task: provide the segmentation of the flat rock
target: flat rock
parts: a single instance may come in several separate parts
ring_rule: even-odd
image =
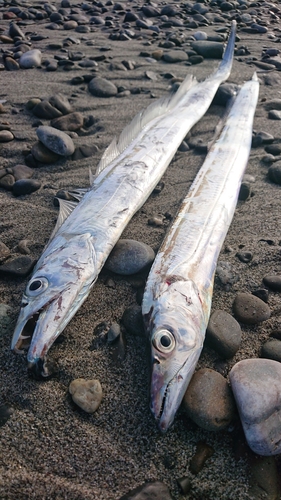
[[[275,109],[271,110],[270,110],[268,114],[268,118],[274,120],[281,120],[281,111],[277,110],[273,110]]]
[[[34,260],[27,256],[21,256],[23,257],[18,257],[0,266],[0,276],[3,275],[3,276],[8,275],[16,277],[25,277],[30,273],[34,266],[35,262]]]
[[[222,58],[224,48],[224,44],[219,42],[214,42],[201,40],[192,43],[192,47],[197,53],[205,58],[220,59]]]
[[[254,453],[267,456],[281,453],[280,425],[281,415],[281,387],[280,383],[281,371],[281,364],[276,361],[265,359],[248,359],[239,362],[233,367],[229,375],[231,385],[237,405],[247,442]]]
[[[188,57],[187,53],[185,51],[181,50],[178,50],[174,49],[176,50],[171,50],[168,52],[163,54],[163,60],[164,58],[165,62],[172,63],[182,62],[187,61]]]
[[[32,147],[31,152],[34,158],[39,162],[44,164],[48,164],[56,162],[61,156],[55,153],[46,147],[41,143],[43,142],[37,141]]]
[[[72,108],[67,97],[60,93],[54,95],[49,98],[49,103],[62,113],[64,115],[70,113],[72,110]]]
[[[264,343],[261,349],[261,357],[264,358],[273,360],[277,361],[281,363],[281,341],[276,339],[272,339]]]
[[[17,181],[21,179],[27,179],[31,178],[33,174],[33,170],[29,167],[25,165],[18,164],[13,167],[12,168],[13,175],[15,179],[15,181]]]
[[[51,126],[57,129],[64,131],[76,131],[82,128],[84,121],[84,119],[82,113],[78,112],[73,112],[61,117],[52,120],[51,122]]]
[[[120,239],[114,247],[107,260],[104,267],[115,273],[123,275],[131,275],[146,269],[153,261],[155,257],[155,254],[152,248],[145,244],[134,240],[126,239]]]
[[[100,405],[103,395],[101,385],[99,381],[94,379],[92,380],[86,380],[82,378],[73,380],[70,384],[69,389],[70,393],[74,402],[87,413],[94,413]]]
[[[270,310],[268,305],[264,303],[261,299],[251,294],[239,292],[236,297],[233,304],[233,308],[234,314],[238,321],[247,324],[256,324],[266,320],[270,317]]]
[[[41,64],[42,52],[38,49],[32,49],[22,54],[19,60],[20,67],[26,69],[28,69],[40,66]]]
[[[39,140],[49,149],[55,153],[62,156],[68,156],[72,155],[75,149],[74,143],[70,137],[65,133],[52,127],[48,126],[40,126],[36,131]]]
[[[183,400],[183,405],[189,417],[198,425],[204,429],[211,431],[215,431],[223,429],[227,427],[233,419],[235,411],[235,406],[231,391],[227,381],[224,377],[217,372],[208,368],[204,368],[198,370],[193,376],[185,394]]]
[[[119,500],[172,500],[168,487],[163,483],[159,481],[149,482],[142,485],[130,491],[121,497]]]
[[[104,78],[100,77],[95,77],[89,82],[88,86],[89,92],[93,95],[97,97],[111,97],[117,95],[118,91],[116,85],[112,82]]]
[[[216,310],[211,314],[206,333],[206,338],[207,344],[215,350],[221,357],[226,358],[233,357],[239,348],[241,341],[241,328],[238,322],[231,315],[224,311],[220,310]]]
[[[268,178],[273,182],[276,184],[280,185],[281,183],[281,162],[279,161],[275,163],[268,168]]]

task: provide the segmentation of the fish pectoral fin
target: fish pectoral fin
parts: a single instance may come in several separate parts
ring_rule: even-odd
[[[67,218],[76,207],[79,202],[80,201],[70,201],[57,198],[59,202],[59,209],[60,209],[57,221],[54,229],[51,235],[50,240],[54,237],[60,227]]]

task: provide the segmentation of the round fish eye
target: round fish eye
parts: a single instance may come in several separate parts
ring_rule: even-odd
[[[159,330],[154,333],[152,340],[154,347],[159,351],[164,353],[168,353],[172,351],[174,349],[175,345],[175,340],[174,335],[168,330],[166,330],[162,329],[164,330]]]
[[[48,280],[44,277],[38,277],[29,282],[26,292],[29,295],[34,296],[38,295],[44,291],[48,286]]]

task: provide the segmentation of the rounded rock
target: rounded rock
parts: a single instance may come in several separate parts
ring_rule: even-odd
[[[224,311],[220,310],[217,310],[212,313],[207,327],[206,338],[207,343],[223,358],[232,358],[238,350],[241,343],[241,328],[238,322],[231,315]]]
[[[14,139],[14,135],[8,130],[0,130],[0,143],[9,142],[13,140]]]
[[[31,179],[20,179],[13,184],[12,191],[15,196],[19,196],[29,194],[36,191],[41,187],[41,183],[38,181]]]
[[[51,121],[51,126],[59,130],[66,131],[76,131],[82,128],[83,127],[84,119],[82,113],[78,112],[74,112],[55,119]]]
[[[19,60],[20,67],[26,69],[28,69],[40,66],[41,64],[42,52],[38,49],[32,49],[22,54]]]
[[[280,160],[269,167],[268,172],[268,176],[270,180],[276,184],[280,185],[281,183],[281,164]]]
[[[233,310],[237,320],[245,324],[256,324],[262,322],[266,320],[270,317],[270,310],[267,304],[257,297],[251,294],[241,292],[236,295],[233,305]]]
[[[74,144],[72,140],[68,135],[61,131],[49,126],[40,126],[36,132],[39,140],[49,149],[55,153],[61,156],[71,156],[74,152],[75,148]]]
[[[215,371],[207,368],[203,368],[198,370],[193,376],[185,394],[183,400],[183,405],[189,417],[199,426],[208,431],[217,431],[226,428],[233,419],[235,411],[235,406],[231,391],[226,379],[221,375]]]
[[[88,85],[89,92],[93,95],[97,97],[111,97],[117,95],[118,91],[118,90],[114,83],[104,78],[100,77],[96,77],[91,80]]]
[[[261,357],[281,362],[281,341],[276,339],[274,340],[270,340],[268,341],[264,344],[263,345],[261,349]]]
[[[94,413],[100,405],[103,396],[102,389],[101,385],[99,381],[94,379],[88,380],[81,378],[79,378],[74,380],[70,383],[69,390],[70,393],[74,402],[87,413]]]
[[[269,288],[274,291],[281,291],[281,275],[268,275],[263,278],[263,280],[264,284]]]
[[[144,327],[141,306],[139,305],[132,305],[127,308],[124,312],[122,318],[122,322],[128,332],[134,335],[139,336],[144,336]]]
[[[217,42],[207,41],[201,40],[192,43],[192,47],[197,53],[205,58],[220,59],[222,58],[224,47],[223,43]]]
[[[187,53],[185,51],[181,50],[176,50],[176,49],[168,52],[163,55],[163,59],[165,62],[172,63],[176,63],[180,62],[187,61],[188,57]]]
[[[144,270],[153,262],[155,255],[153,249],[144,243],[129,239],[120,239],[114,247],[107,260],[104,267],[115,273],[123,275],[130,275]]]
[[[229,376],[231,385],[237,405],[244,431],[247,442],[254,453],[267,456],[273,455],[281,453],[280,427],[281,411],[281,388],[280,384],[281,372],[281,365],[279,362],[267,359],[248,359],[238,362],[232,369]]]

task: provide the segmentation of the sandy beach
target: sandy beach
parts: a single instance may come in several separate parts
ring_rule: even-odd
[[[181,408],[170,431],[160,434],[149,408],[149,345],[142,336],[126,332],[126,359],[121,363],[114,363],[106,337],[97,333],[99,324],[119,323],[126,308],[136,303],[136,277],[113,274],[104,269],[88,298],[62,334],[62,341],[51,348],[49,358],[59,366],[58,374],[44,383],[28,376],[26,357],[11,353],[10,344],[27,278],[0,275],[0,302],[10,307],[8,327],[1,327],[0,371],[0,403],[10,410],[11,416],[0,429],[0,498],[10,500],[39,499],[96,500],[118,500],[132,489],[148,481],[160,481],[166,484],[174,500],[234,500],[281,498],[280,494],[262,496],[262,490],[251,483],[251,460],[247,451],[237,452],[237,433],[241,435],[239,420],[222,432],[209,432],[198,427]],[[281,97],[280,86],[281,78],[277,68],[264,71],[252,62],[261,61],[262,51],[271,47],[280,48],[280,19],[272,21],[269,3],[247,4],[247,10],[235,9],[220,13],[226,20],[192,28],[162,26],[158,18],[150,18],[160,29],[159,33],[133,26],[137,36],[123,40],[110,39],[111,34],[121,29],[124,16],[109,3],[103,17],[111,15],[115,31],[109,26],[90,23],[90,16],[78,2],[70,2],[73,9],[89,19],[89,31],[84,33],[64,29],[62,22],[57,29],[47,29],[51,19],[13,19],[6,15],[12,5],[27,11],[31,7],[41,12],[44,5],[0,3],[0,33],[8,36],[10,21],[18,24],[28,40],[35,33],[48,38],[32,41],[32,47],[42,51],[42,64],[35,68],[10,71],[2,67],[0,97],[4,111],[0,116],[0,123],[8,123],[15,140],[0,144],[0,170],[24,163],[27,154],[37,140],[36,131],[37,124],[50,125],[50,120],[37,118],[25,105],[33,98],[45,99],[60,93],[68,98],[73,111],[81,112],[90,125],[71,134],[75,146],[96,146],[96,152],[89,157],[76,160],[66,158],[33,168],[33,178],[41,183],[41,188],[30,194],[17,197],[7,189],[0,188],[0,239],[11,251],[8,261],[21,256],[17,244],[26,239],[31,259],[38,260],[54,227],[58,211],[53,202],[55,194],[61,190],[89,186],[89,166],[94,171],[104,150],[139,111],[169,91],[174,81],[180,81],[189,73],[202,80],[218,67],[219,59],[206,59],[200,64],[168,63],[161,59],[147,59],[172,30],[178,38],[185,37],[181,50],[190,49],[190,36],[199,29],[214,37],[223,26],[229,30],[231,20],[245,13],[264,20],[269,30],[265,33],[247,33],[238,22],[238,47],[248,47],[245,56],[235,55],[229,83],[241,84],[257,72],[260,83],[260,94],[254,122],[254,132],[264,131],[273,135],[277,144],[281,141],[280,120],[269,120],[266,102]],[[235,278],[230,286],[223,286],[216,277],[212,309],[221,309],[231,314],[233,301],[238,292],[250,292],[261,287],[264,275],[280,273],[280,186],[267,179],[268,164],[261,162],[265,152],[262,144],[251,151],[247,173],[254,177],[249,200],[239,202],[219,259],[228,263]],[[160,193],[153,194],[129,223],[122,236],[146,243],[157,251],[168,228],[204,159],[205,154],[192,149],[176,153],[162,180],[165,185]],[[258,325],[242,327],[242,343],[236,355],[225,363],[225,378],[237,361],[259,356],[261,347],[273,331],[281,329],[280,308],[280,292],[269,292],[270,319]],[[70,382],[79,377],[100,380],[104,395],[101,405],[94,414],[86,414],[74,404],[68,391]],[[119,90],[130,90],[124,95],[106,98],[96,97],[89,92],[87,81],[73,86],[72,78],[89,74],[102,76],[115,84]],[[190,132],[189,139],[209,141],[224,110],[223,106],[212,105],[204,117]],[[53,60],[56,54],[67,55],[69,50],[82,52],[84,57],[98,60],[96,68],[81,67],[76,63],[66,71],[62,65],[55,71],[47,71],[44,61]],[[215,451],[198,475],[192,474],[188,467],[199,441],[205,441]],[[204,347],[197,368],[217,368],[219,356],[212,349]],[[187,496],[181,492],[176,480],[184,476],[191,478],[191,490]],[[241,262],[235,254],[242,249],[254,255],[250,263]],[[142,2],[120,2],[125,10],[139,12]],[[163,217],[163,224],[157,227],[148,225],[148,220],[155,216]],[[134,62],[132,70],[115,69],[123,60]],[[1,41],[2,54],[15,45]],[[78,44],[63,45],[69,36],[79,40]],[[278,456],[274,460],[281,475],[281,462]],[[51,49],[49,44],[63,44],[61,49]],[[60,10],[62,3],[53,1],[51,5]],[[179,12],[185,12],[182,5],[174,4]],[[70,14],[71,7],[63,9]]]

